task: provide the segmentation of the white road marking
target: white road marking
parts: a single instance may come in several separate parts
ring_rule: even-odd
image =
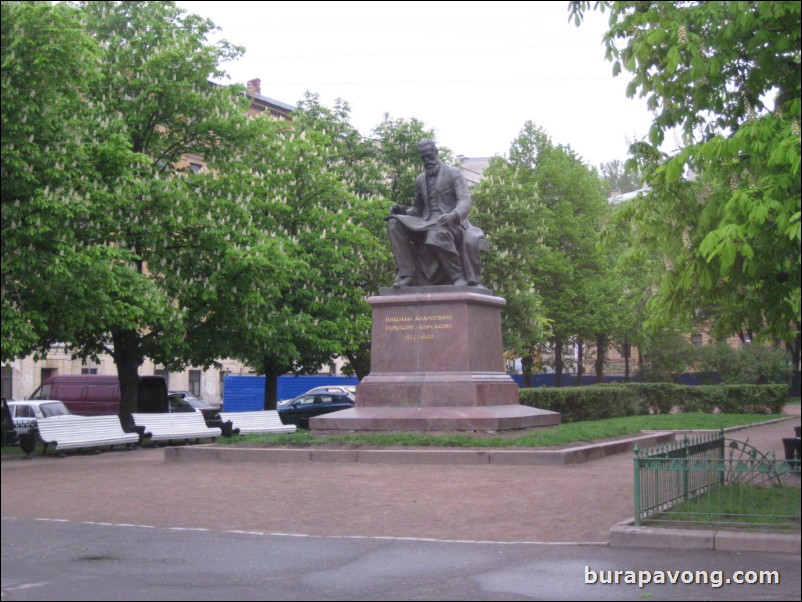
[[[416,537],[392,536],[344,535],[319,535],[299,533],[272,532],[237,530],[224,530],[216,531],[206,528],[168,527],[161,527],[123,523],[94,522],[90,521],[74,521],[67,519],[36,518],[32,520],[47,522],[72,523],[89,525],[134,528],[158,529],[178,531],[201,532],[214,532],[244,535],[282,537],[334,539],[379,540],[437,543],[512,545],[570,546],[608,546],[608,542],[604,541],[555,542],[535,541],[507,541],[485,540],[443,539]],[[14,517],[3,517],[2,519],[19,520]]]

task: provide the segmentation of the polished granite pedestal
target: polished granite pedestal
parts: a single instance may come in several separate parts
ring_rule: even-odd
[[[501,329],[501,311],[507,302],[483,287],[451,286],[382,289],[381,294],[367,300],[373,309],[371,372],[356,386],[356,407],[310,419],[310,428],[319,432],[385,431],[502,431],[560,424],[560,414],[519,405],[517,384],[505,373]]]

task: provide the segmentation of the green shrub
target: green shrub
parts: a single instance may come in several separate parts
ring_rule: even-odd
[[[747,345],[739,349],[734,349],[725,343],[721,342],[701,347],[696,350],[700,368],[706,372],[717,372],[724,384],[754,384],[789,383],[792,371],[789,354],[781,349],[758,344]]]
[[[664,382],[671,383],[676,382],[680,375],[687,371],[695,362],[695,347],[681,333],[669,332],[656,337],[642,347],[643,364],[638,373],[639,380],[643,382]]]
[[[714,413],[781,413],[786,400],[786,385],[716,385],[690,386],[667,383],[629,383],[597,385],[587,387],[543,388],[527,388],[520,391],[520,404],[561,413],[563,422],[570,422],[649,414],[664,414],[672,411]]]

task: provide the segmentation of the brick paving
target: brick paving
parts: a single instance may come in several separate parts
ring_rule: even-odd
[[[132,451],[105,452],[99,455],[37,456],[31,459],[7,458],[1,464],[3,517],[56,519],[175,527],[341,536],[377,536],[469,540],[562,542],[607,542],[611,526],[633,516],[631,453],[624,453],[581,464],[553,466],[268,463],[258,462],[165,462],[163,449],[144,448]],[[793,436],[793,426],[801,424],[798,404],[786,410],[797,414],[787,420],[728,433],[728,437],[747,440],[763,451],[773,449],[783,458],[782,438]]]

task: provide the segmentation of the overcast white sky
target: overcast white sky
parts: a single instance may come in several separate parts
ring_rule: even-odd
[[[319,94],[323,103],[330,106],[340,97],[352,106],[352,123],[367,136],[387,112],[394,118],[417,118],[436,131],[438,142],[458,154],[474,157],[504,155],[527,119],[543,127],[555,143],[568,144],[587,162],[596,166],[606,161],[627,159],[628,142],[645,137],[651,120],[643,99],[626,99],[627,76],[611,77],[612,65],[605,60],[601,37],[606,28],[607,15],[591,13],[579,28],[568,22],[567,2],[496,2],[239,2],[183,1],[176,3],[191,12],[210,18],[222,29],[221,37],[246,48],[245,57],[225,67],[233,82],[240,83],[259,77],[263,95],[294,105],[307,90]]]

